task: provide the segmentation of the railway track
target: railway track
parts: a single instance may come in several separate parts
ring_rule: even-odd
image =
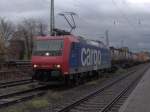
[[[31,84],[31,87],[28,89],[15,92],[9,93],[8,94],[0,95],[0,107],[6,107],[13,104],[18,103],[23,101],[28,100],[36,96],[40,96],[45,94],[47,92],[43,90],[46,86],[38,85],[35,86],[35,84],[38,84],[34,81],[31,80],[33,79],[28,78],[30,79],[19,80],[7,82],[1,82],[0,85],[0,89],[12,87],[14,87]],[[33,88],[32,86],[33,84]]]
[[[48,87],[46,86],[42,86],[41,85],[37,86],[37,87],[26,90],[21,91],[7,94],[3,95],[0,95],[0,108],[9,106],[10,105],[11,105],[25,101],[30,99],[36,96],[40,96],[45,94],[46,92],[46,90],[44,88]]]
[[[25,79],[23,80],[19,80],[6,82],[1,82],[0,84],[0,88],[4,88],[16,86],[28,84],[33,83],[35,83],[31,80],[33,79]]]
[[[115,108],[121,105],[121,103],[118,104],[119,101],[121,101],[121,102],[127,98],[127,94],[129,94],[129,90],[131,92],[139,80],[147,70],[148,69],[147,65],[145,68],[138,71],[139,72],[133,71],[125,76],[124,76],[119,79],[115,80],[115,81],[108,84],[96,91],[91,93],[85,97],[82,98],[71,104],[68,104],[68,106],[61,107],[56,109],[57,112],[106,112],[111,111],[118,112],[116,111],[117,109]]]
[[[34,88],[33,88],[26,90],[18,92],[16,92],[4,95],[0,95],[0,108],[3,107],[7,107],[7,106],[15,104],[21,102],[28,100],[29,100],[34,97],[36,96],[40,96],[45,94],[47,92],[46,90],[48,89],[43,89],[47,87],[47,86],[38,85]],[[9,82],[0,83],[0,88],[3,88],[16,86],[32,83],[33,83],[31,79],[27,79],[25,80],[21,80]],[[75,107],[79,105],[81,104],[79,103],[82,103],[87,98],[88,101],[88,97],[92,97],[92,95],[97,94],[99,92],[101,92],[105,90],[105,88],[108,88],[106,87],[104,88],[103,88],[95,93],[93,93],[79,101],[75,103],[60,110],[59,111],[59,112],[63,112],[72,111],[70,110],[74,109],[74,105]],[[109,85],[107,85],[108,87],[112,85],[114,82],[114,85],[116,81],[117,83],[120,79],[120,81],[129,76],[130,74],[135,72],[135,70],[131,70],[133,71],[127,75],[128,76],[123,77],[118,80],[117,80]],[[72,108],[72,109],[70,108],[71,106]]]

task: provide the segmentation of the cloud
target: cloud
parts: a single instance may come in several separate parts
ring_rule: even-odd
[[[148,13],[149,7],[149,5],[144,3],[142,5],[130,3],[129,0],[55,0],[56,26],[63,29],[69,30],[69,26],[68,25],[64,19],[58,15],[59,12],[70,11],[76,12],[79,15],[75,17],[77,28],[73,33],[77,35],[82,35],[86,37],[87,38],[92,38],[99,39],[105,41],[105,39],[100,39],[100,37],[104,37],[105,35],[105,30],[109,30],[109,35],[111,43],[111,45],[117,46],[121,46],[120,45],[121,40],[124,40],[124,46],[128,46],[132,49],[137,49],[141,50],[142,49],[139,45],[142,43],[149,42],[150,32],[149,34],[150,28],[150,14]],[[16,23],[20,21],[25,18],[36,18],[41,19],[48,24],[49,24],[49,12],[50,0],[11,0],[13,1],[7,0],[1,0],[0,3],[0,15],[11,20]],[[150,49],[150,46],[146,45],[145,47],[149,49]]]

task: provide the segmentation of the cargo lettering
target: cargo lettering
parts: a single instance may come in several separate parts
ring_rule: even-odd
[[[98,65],[102,64],[101,63],[101,54],[100,50],[91,49],[87,48],[82,48],[81,53],[81,60],[82,66]]]

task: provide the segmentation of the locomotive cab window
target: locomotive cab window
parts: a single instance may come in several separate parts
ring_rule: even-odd
[[[64,41],[62,40],[38,40],[36,41],[35,41],[34,45],[34,49],[33,54],[42,56],[46,55],[44,56],[61,56],[63,52],[64,45]]]

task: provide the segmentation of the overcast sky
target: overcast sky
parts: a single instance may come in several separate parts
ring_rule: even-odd
[[[150,0],[55,0],[55,8],[56,22],[56,26],[65,29],[69,29],[68,25],[66,23],[62,17],[58,16],[58,12],[72,11],[77,13],[79,15],[75,17],[77,28],[73,33],[77,35],[81,35],[87,38],[96,39],[96,38],[100,40],[105,41],[105,39],[99,37],[104,37],[105,35],[105,31],[109,29],[109,36],[111,44],[117,47],[121,47],[121,41],[124,40],[123,44],[133,50],[137,50],[150,49]],[[25,18],[34,18],[41,19],[47,23],[48,25],[49,17],[49,12],[50,0],[0,0],[0,16],[4,17],[16,23],[24,19]]]

